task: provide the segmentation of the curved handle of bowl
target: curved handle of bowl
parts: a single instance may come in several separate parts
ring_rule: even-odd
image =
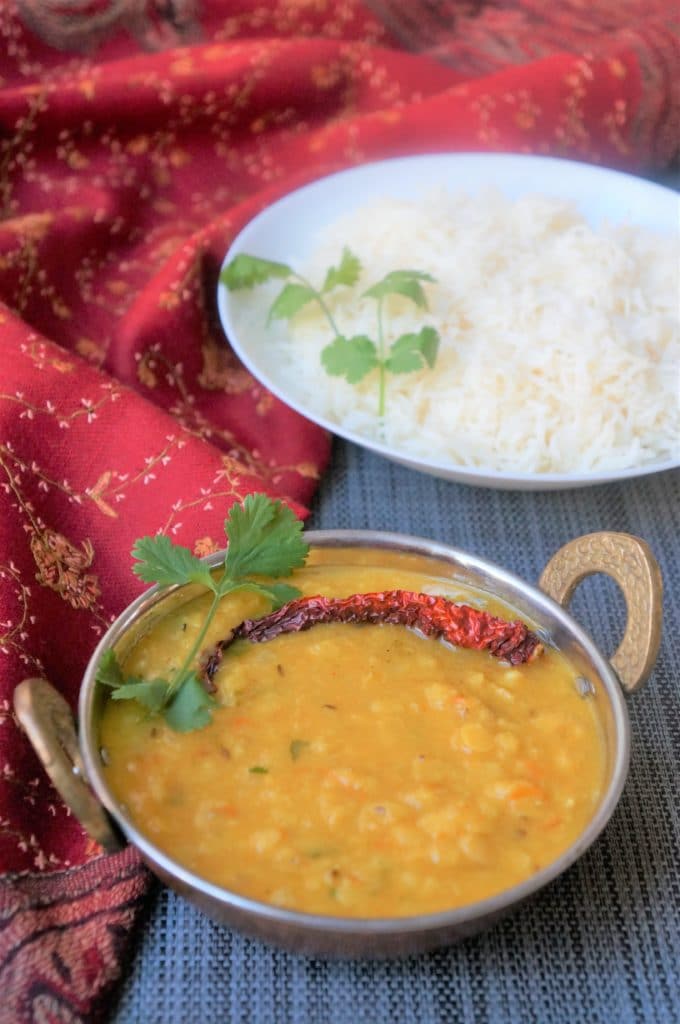
[[[627,608],[627,620],[623,638],[611,661],[624,689],[629,692],[635,691],[647,680],[657,657],[661,635],[662,609],[662,580],[659,565],[646,542],[630,534],[605,531],[585,535],[567,543],[554,554],[544,569],[538,585],[551,597],[564,607],[568,605],[577,586],[587,576],[603,572],[615,580],[624,594]]]
[[[124,844],[113,827],[105,810],[90,790],[83,769],[74,719],[68,703],[48,681],[42,678],[29,678],[22,681],[14,690],[14,710],[37,755],[61,797],[92,838],[108,852],[115,852],[123,848]]]

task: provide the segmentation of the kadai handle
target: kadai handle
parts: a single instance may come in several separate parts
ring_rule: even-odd
[[[606,531],[588,534],[570,541],[557,551],[548,562],[539,580],[540,588],[562,606],[567,608],[577,586],[588,576],[600,573],[608,575],[620,586],[626,602],[627,618],[623,639],[610,661],[625,691],[632,693],[644,684],[651,672],[657,657],[661,637],[663,585],[659,566],[647,543],[643,540],[630,534]]]
[[[27,678],[17,686],[14,693],[14,707],[17,717],[53,784],[66,804],[91,837],[108,852],[120,851],[125,844],[114,828],[106,812],[89,787],[82,764],[74,719],[69,705],[60,693],[44,678]]]

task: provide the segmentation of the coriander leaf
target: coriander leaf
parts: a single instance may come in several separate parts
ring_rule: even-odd
[[[345,246],[342,253],[341,261],[338,267],[331,267],[327,272],[321,292],[325,293],[331,290],[339,284],[350,286],[354,285],[358,280],[361,270],[361,264],[358,258]]]
[[[279,577],[289,575],[292,570],[303,565],[308,553],[308,546],[302,537],[302,523],[288,507],[264,494],[247,495],[241,505],[233,505],[225,524],[228,543],[223,582],[226,588],[243,577],[252,574]]]
[[[249,773],[256,774],[266,774],[270,771],[268,768],[260,765],[256,765],[249,768]]]
[[[433,327],[424,327],[417,333],[402,334],[392,345],[386,363],[386,368],[393,373],[405,373],[420,369],[426,364],[431,368],[434,366],[438,349],[439,337],[438,333]]]
[[[168,694],[168,683],[162,679],[144,680],[134,677],[124,677],[116,655],[112,648],[105,652],[100,660],[96,674],[97,681],[113,690],[111,697],[115,700],[135,699],[150,711],[157,712],[163,707]]]
[[[139,563],[133,569],[142,580],[164,584],[198,583],[214,594],[213,601],[198,632],[180,667],[174,670],[169,679],[144,680],[134,677],[125,678],[113,650],[106,651],[101,658],[97,670],[97,679],[112,689],[112,699],[135,699],[152,712],[161,713],[170,727],[180,732],[203,728],[212,721],[212,709],[218,703],[209,695],[192,669],[222,596],[239,589],[248,589],[263,594],[276,608],[299,595],[299,590],[284,583],[261,582],[248,578],[248,573],[270,577],[285,576],[304,563],[308,553],[308,546],[302,537],[302,524],[289,508],[263,494],[247,496],[242,504],[233,506],[225,523],[228,545],[223,574],[217,583],[207,566],[186,548],[175,544],[165,536],[143,537],[136,542],[132,553]]]
[[[272,278],[284,278],[289,276],[292,272],[291,268],[285,264],[255,257],[241,252],[221,271],[220,279],[230,291],[246,288],[250,288],[257,284],[263,283]]]
[[[132,550],[133,557],[137,559],[139,564],[133,566],[133,572],[142,580],[149,583],[158,583],[163,585],[192,583],[198,583],[214,591],[215,585],[208,567],[191,553],[188,548],[174,544],[165,534],[154,537],[143,537],[137,540]]]
[[[379,300],[393,294],[400,294],[410,299],[420,308],[427,309],[427,300],[420,283],[422,281],[435,282],[434,278],[430,274],[412,270],[398,270],[389,273],[380,281],[367,290],[364,294]]]
[[[293,316],[302,308],[311,301],[317,299],[317,294],[311,286],[297,283],[290,283],[285,285],[270,307],[267,320],[268,325],[273,319],[289,319]]]
[[[290,601],[300,596],[300,590],[293,586],[283,583],[266,584],[265,590],[271,601],[274,611]]]
[[[263,583],[250,579],[231,581],[225,576],[221,582],[218,592],[220,598],[240,590],[244,590],[261,595],[269,601],[272,606],[271,610],[275,610],[302,594],[298,588],[287,584]]]
[[[417,336],[420,342],[420,350],[428,366],[432,369],[435,364],[438,352],[440,341],[440,337],[438,331],[432,327],[428,326],[421,329]]]
[[[285,583],[257,584],[261,593],[269,599],[272,605],[272,610],[275,610],[292,600],[300,596],[301,592],[298,588]]]
[[[111,695],[114,700],[134,699],[150,711],[156,713],[164,707],[168,693],[168,683],[160,678],[148,681],[131,678],[113,691]]]
[[[332,376],[342,376],[351,384],[356,384],[368,373],[378,365],[377,347],[367,336],[361,335],[354,336],[348,339],[338,334],[334,340],[321,351],[321,361],[327,373]]]
[[[116,688],[122,686],[125,681],[121,668],[114,650],[111,648],[104,652],[98,663],[95,677],[97,682],[115,689]]]
[[[300,757],[304,750],[310,746],[310,742],[299,739],[295,739],[290,744],[289,750],[292,759],[295,761]]]
[[[193,672],[185,678],[163,712],[165,720],[175,731],[186,732],[201,728],[209,724],[212,719],[211,709],[215,706],[216,702],[207,692]]]

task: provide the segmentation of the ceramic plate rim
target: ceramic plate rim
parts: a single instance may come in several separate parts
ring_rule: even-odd
[[[264,252],[248,242],[265,224],[286,215],[297,206],[317,202],[319,196],[354,184],[353,199],[344,209],[365,201],[359,187],[386,173],[392,178],[400,174],[401,188],[417,170],[434,168],[442,179],[444,172],[485,171],[474,183],[479,187],[495,186],[503,191],[502,175],[527,173],[527,181],[523,191],[544,190],[544,183],[537,185],[536,176],[546,175],[549,186],[551,173],[559,182],[565,178],[592,196],[612,183],[631,193],[631,201],[642,196],[667,207],[672,216],[674,204],[680,218],[680,195],[669,188],[625,172],[568,159],[525,154],[503,153],[441,152],[394,157],[359,164],[318,177],[285,194],[261,210],[242,227],[229,246],[221,265],[221,270],[238,252],[249,251],[269,259],[284,259],[281,253]],[[218,285],[218,310],[223,330],[235,353],[253,376],[288,407],[332,434],[399,464],[446,480],[501,489],[536,490],[570,489],[628,480],[680,468],[680,458],[647,463],[623,469],[598,470],[582,473],[528,473],[442,462],[407,453],[343,427],[309,408],[290,394],[252,355],[240,337],[230,311],[230,294],[220,281]],[[552,187],[548,194],[570,199],[574,195]]]

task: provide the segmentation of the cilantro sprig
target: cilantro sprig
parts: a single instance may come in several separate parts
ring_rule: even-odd
[[[423,282],[435,283],[435,279],[428,273],[408,269],[392,271],[362,293],[362,297],[373,298],[377,304],[377,341],[363,334],[346,337],[339,329],[326,298],[328,293],[340,286],[352,287],[358,282],[362,268],[359,259],[345,246],[338,266],[328,268],[322,286],[318,290],[302,275],[286,264],[263,259],[244,253],[236,255],[223,270],[220,279],[230,291],[253,288],[274,278],[290,279],[274,299],[268,311],[267,324],[277,319],[289,320],[310,302],[317,302],[333,333],[333,340],[321,351],[321,361],[328,375],[342,377],[354,386],[374,370],[378,370],[378,415],[381,419],[385,415],[387,375],[408,373],[435,365],[440,338],[436,329],[427,325],[418,331],[400,335],[388,347],[385,328],[385,302],[390,296],[399,295],[412,301],[419,309],[427,310],[428,306]]]
[[[224,524],[228,544],[222,572],[212,570],[186,548],[173,542],[165,535],[139,538],[131,550],[136,562],[132,570],[143,582],[156,583],[164,586],[198,584],[213,594],[212,601],[195,641],[181,664],[169,679],[157,678],[149,680],[131,676],[125,677],[113,649],[107,650],[100,660],[96,675],[97,681],[110,688],[113,700],[135,699],[152,714],[161,714],[170,727],[181,732],[202,728],[210,722],[216,701],[206,690],[198,675],[196,661],[221,599],[239,590],[248,590],[262,595],[269,600],[274,609],[299,595],[298,589],[284,582],[263,582],[253,577],[282,578],[304,564],[309,548],[302,536],[302,524],[289,508],[263,494],[246,496],[242,504],[233,506]]]

